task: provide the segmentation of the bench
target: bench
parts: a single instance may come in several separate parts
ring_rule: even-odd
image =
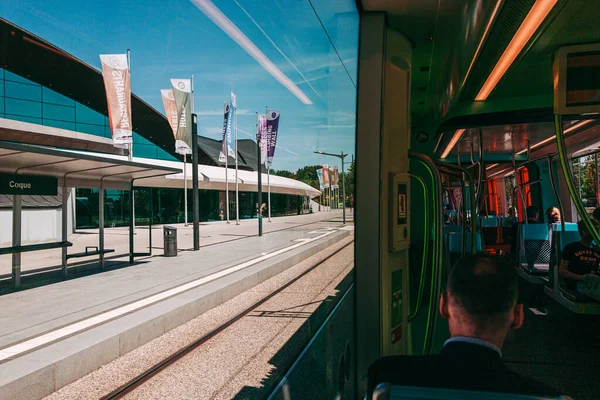
[[[103,255],[109,253],[111,253],[115,251],[114,249],[107,249],[101,250],[96,246],[87,246],[86,245],[85,252],[74,253],[72,254],[67,254],[67,259],[84,257],[96,255]],[[95,249],[91,251],[89,249]]]
[[[377,400],[444,400],[448,399],[471,400],[489,399],[494,400],[557,400],[567,398],[565,397],[549,397],[508,393],[489,392],[451,389],[432,388],[412,386],[401,386],[391,385],[387,383],[381,383],[375,388],[372,399]]]
[[[54,242],[35,244],[15,246],[0,248],[0,255],[19,253],[29,252],[36,251],[59,248],[71,247],[73,244],[67,241],[61,241],[59,242]]]

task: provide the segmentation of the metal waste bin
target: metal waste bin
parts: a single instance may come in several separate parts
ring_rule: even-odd
[[[177,228],[170,226],[163,226],[164,250],[164,256],[171,257],[177,255]]]

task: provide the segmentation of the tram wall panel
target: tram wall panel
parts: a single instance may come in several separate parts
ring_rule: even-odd
[[[351,235],[349,231],[338,231],[314,245],[293,250],[289,253],[285,253],[162,301],[117,319],[113,320],[0,365],[0,400],[40,399],[90,373],[106,364],[244,292]]]

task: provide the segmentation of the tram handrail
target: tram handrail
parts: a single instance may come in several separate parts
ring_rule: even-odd
[[[466,188],[462,174],[460,174],[445,168],[440,168],[441,172],[448,175],[455,177],[458,179],[461,186],[462,196],[461,201],[462,205],[461,206],[463,214],[462,221],[462,234],[461,255],[463,258],[466,254],[466,226],[465,222],[466,210],[466,199],[465,192]]]
[[[561,230],[565,232],[565,225],[563,207],[554,179],[554,175],[552,163],[552,158],[559,153],[555,153],[548,155],[547,159],[549,174],[550,181],[554,194],[556,198],[560,214],[561,224]]]
[[[471,233],[472,237],[471,246],[471,251],[474,255],[476,252],[476,216],[476,202],[474,190],[474,183],[472,175],[467,169],[451,164],[440,161],[435,162],[439,166],[443,167],[447,170],[453,170],[459,173],[463,173],[469,182],[470,201],[471,215]],[[462,227],[467,227],[464,223]],[[463,197],[465,194],[463,191]]]
[[[597,243],[600,243],[600,233],[594,226],[586,211],[582,201],[577,195],[571,172],[568,163],[568,157],[564,137],[562,116],[556,113],[555,118],[555,129],[557,149],[560,162],[564,177],[569,193],[574,204],[581,219],[592,236],[593,240]]]
[[[432,276],[432,285],[428,316],[428,321],[425,338],[423,346],[423,354],[430,354],[433,343],[433,336],[436,328],[439,310],[436,300],[439,296],[441,292],[441,274],[442,270],[441,265],[442,241],[442,223],[441,212],[443,207],[442,196],[442,185],[440,173],[435,163],[431,158],[424,154],[409,150],[408,156],[419,161],[430,173],[432,178],[433,194],[433,211],[432,215],[434,232],[434,239],[433,264],[434,268]]]
[[[428,224],[427,208],[424,213],[424,239],[421,274],[415,309],[408,317],[408,323],[415,319],[421,307],[422,299],[424,291],[426,272],[427,268],[428,251],[430,228]],[[420,182],[424,193],[424,203],[426,207],[429,205],[428,198],[428,191],[424,181],[420,176],[410,173],[409,176]],[[432,278],[433,276],[433,270],[436,266],[432,264]]]

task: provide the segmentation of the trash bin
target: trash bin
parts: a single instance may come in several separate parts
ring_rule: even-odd
[[[164,226],[163,230],[164,244],[164,256],[171,257],[177,255],[177,228],[170,226]]]

